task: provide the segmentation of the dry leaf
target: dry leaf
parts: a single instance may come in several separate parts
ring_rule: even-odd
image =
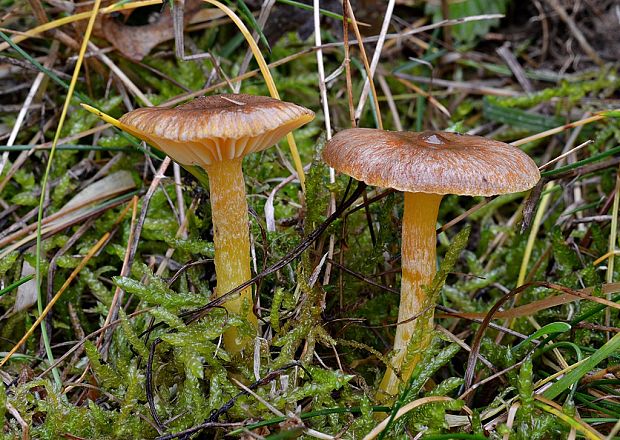
[[[171,11],[169,7],[165,6],[155,21],[146,25],[138,26],[131,26],[125,24],[111,16],[106,16],[102,18],[101,27],[101,32],[98,36],[105,38],[118,50],[123,54],[129,58],[137,61],[142,60],[154,47],[163,42],[173,39],[173,21]],[[185,4],[184,17],[184,24],[187,24],[197,12],[201,10],[202,1],[198,0],[187,0]]]

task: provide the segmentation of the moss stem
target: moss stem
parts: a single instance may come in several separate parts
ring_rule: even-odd
[[[215,252],[214,260],[217,279],[216,297],[228,292],[251,278],[250,262],[249,221],[244,178],[242,172],[242,158],[220,161],[205,167],[209,178],[210,193]],[[257,319],[252,310],[252,289],[248,287],[240,292],[234,297],[223,304],[229,313],[240,314],[244,308],[248,311],[245,317],[253,326],[257,328]],[[232,354],[240,352],[249,341],[239,341],[236,329],[231,329],[224,334],[224,345],[227,351]]]
[[[421,286],[429,286],[433,280],[436,270],[436,226],[438,211],[442,196],[437,194],[413,193],[406,192],[404,196],[405,200],[403,217],[401,254],[402,266],[401,295],[398,318],[399,322],[406,321],[419,314],[428,306],[428,300]],[[391,362],[394,370],[400,371],[403,381],[407,381],[416,365],[420,360],[418,354],[404,363],[412,336],[416,333],[421,335],[421,339],[415,341],[417,352],[421,353],[430,344],[433,326],[433,308],[427,312],[411,321],[398,325],[394,343],[394,355]],[[400,381],[392,369],[388,368],[380,385],[380,392],[389,396],[395,396],[398,392]]]

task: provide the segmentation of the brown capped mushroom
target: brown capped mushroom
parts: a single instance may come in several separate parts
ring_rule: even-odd
[[[422,313],[429,303],[422,286],[429,286],[434,278],[436,267],[436,225],[439,206],[444,194],[487,196],[524,191],[533,187],[541,177],[535,163],[522,151],[510,145],[481,137],[442,132],[391,132],[373,129],[356,128],[339,132],[326,144],[323,154],[324,161],[338,171],[371,185],[396,189],[404,192],[404,211],[402,223],[402,246],[401,253],[402,267],[401,294],[398,321],[405,321],[421,313],[417,319],[398,325],[395,338],[392,365],[395,370],[401,370],[403,380],[407,380],[419,359],[413,359],[406,365],[402,365],[413,333],[420,335],[424,339],[414,342],[423,350],[430,342],[433,326],[433,309]],[[393,396],[398,392],[399,379],[389,367],[380,386],[383,392]]]
[[[291,131],[314,119],[314,112],[300,106],[268,97],[239,94],[225,94],[197,98],[183,105],[173,108],[141,108],[125,114],[120,120],[123,129],[151,144],[185,167],[197,166],[207,172],[212,210],[212,222],[214,230],[215,264],[217,279],[216,297],[221,295],[251,279],[248,208],[242,169],[243,156],[272,146]],[[249,311],[245,318],[256,326],[258,321],[252,311],[252,294],[250,286],[224,305],[228,311],[238,314],[245,308]],[[229,352],[240,352],[245,344],[237,339],[237,332],[233,330],[224,334],[225,346]]]

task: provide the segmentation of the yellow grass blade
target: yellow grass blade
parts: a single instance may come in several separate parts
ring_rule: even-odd
[[[239,29],[245,38],[258,64],[270,93],[273,98],[280,99],[278,91],[268,66],[261,52],[248,29],[238,16],[229,8],[225,5],[216,0],[202,0],[215,6],[224,12],[233,22]],[[293,159],[294,163],[301,185],[303,191],[305,192],[305,175],[297,147],[292,133],[287,134],[287,140]]]
[[[121,130],[125,130],[125,125],[118,120],[95,108],[85,103],[79,104],[86,110],[94,114],[107,123],[108,123]]]
[[[431,403],[440,402],[449,402],[453,400],[452,398],[443,396],[429,396],[412,401],[400,408],[393,419],[395,421],[417,407],[427,404]],[[387,426],[389,421],[389,416],[373,428],[373,430],[365,436],[363,440],[372,440],[378,436]]]

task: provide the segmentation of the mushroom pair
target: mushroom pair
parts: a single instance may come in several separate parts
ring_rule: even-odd
[[[197,98],[183,105],[173,108],[141,108],[128,113],[120,118],[120,127],[157,148],[185,167],[198,167],[207,173],[210,195],[215,253],[214,259],[217,281],[216,298],[230,291],[251,279],[248,208],[242,166],[244,156],[270,147],[293,130],[311,121],[315,113],[303,107],[267,97],[241,94],[224,94]],[[240,314],[245,310],[245,318],[256,327],[258,318],[254,315],[251,286],[223,304],[230,313]],[[247,343],[239,338],[235,328],[224,333],[224,347],[231,353],[239,353]]]
[[[405,382],[420,359],[411,359],[403,364],[413,334],[422,339],[414,341],[420,353],[430,343],[433,327],[433,298],[427,298],[422,286],[430,286],[436,271],[436,225],[439,206],[444,194],[453,194],[475,196],[487,196],[525,191],[533,187],[541,177],[535,163],[522,151],[510,145],[481,137],[442,132],[391,132],[373,129],[358,128],[341,131],[326,144],[323,154],[324,161],[338,171],[371,185],[404,191],[404,212],[402,222],[402,236],[401,257],[402,264],[401,293],[398,321],[404,323],[397,326],[394,344],[394,355],[391,361],[393,368],[388,368],[380,386],[381,391],[389,396],[397,395],[400,381],[394,370],[399,371]]]

